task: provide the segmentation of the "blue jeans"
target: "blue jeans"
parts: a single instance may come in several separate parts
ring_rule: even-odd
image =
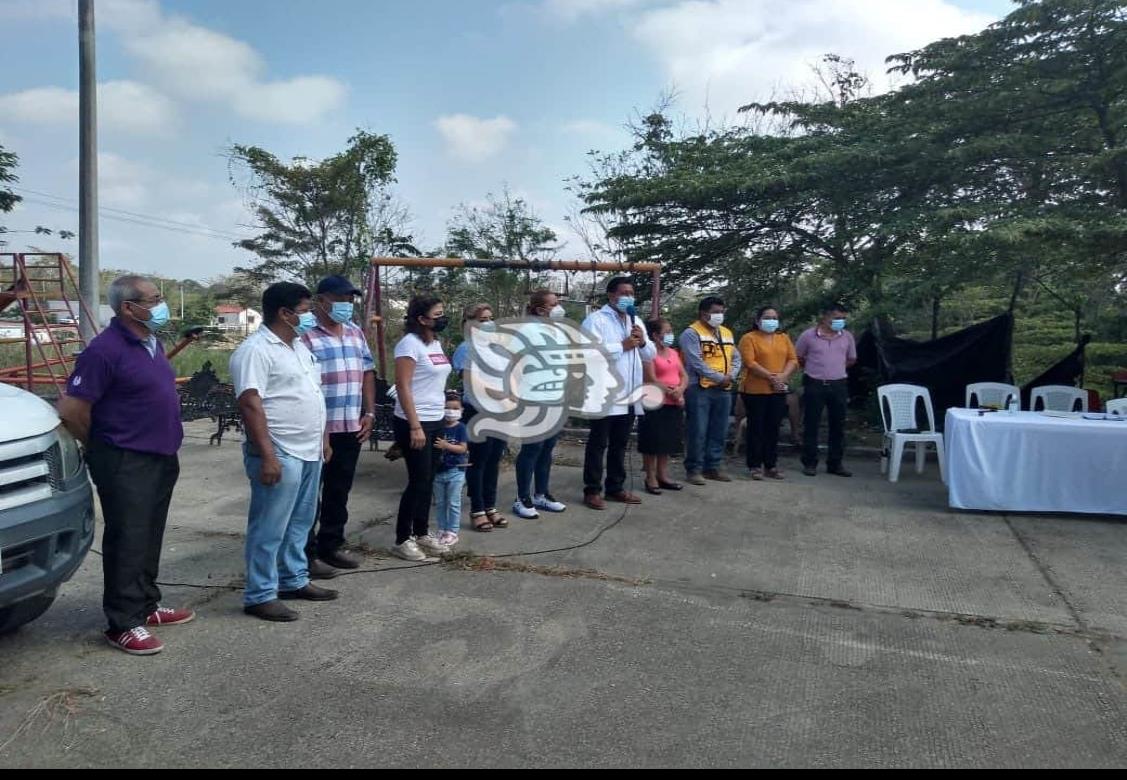
[[[691,385],[686,394],[687,432],[687,451],[684,465],[687,473],[694,474],[721,469],[725,459],[725,449],[732,405],[732,393],[720,388],[703,388]]]
[[[459,533],[462,508],[462,495],[466,480],[466,475],[464,469],[457,468],[439,472],[435,475],[433,486],[436,520],[440,532],[447,531],[455,534]]]
[[[244,466],[251,485],[251,494],[246,543],[246,581],[244,605],[251,606],[276,600],[278,591],[298,590],[309,584],[308,565],[305,547],[315,520],[322,465],[321,461],[304,461],[275,448],[282,470],[281,480],[270,487],[260,483],[262,458],[252,454],[244,444]]]
[[[531,499],[533,482],[535,480],[536,495],[545,495],[550,493],[550,475],[553,462],[553,453],[559,438],[558,435],[545,441],[533,443],[523,443],[515,464],[518,500]]]

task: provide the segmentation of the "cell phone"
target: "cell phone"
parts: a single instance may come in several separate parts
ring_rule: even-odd
[[[197,337],[203,334],[205,327],[203,326],[197,326],[186,330],[182,333],[183,337]]]

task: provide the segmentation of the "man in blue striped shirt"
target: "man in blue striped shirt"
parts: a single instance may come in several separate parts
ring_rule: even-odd
[[[319,281],[312,305],[318,324],[302,338],[319,363],[327,413],[327,428],[334,457],[323,468],[318,522],[311,531],[307,548],[311,576],[317,579],[329,579],[337,575],[337,569],[357,569],[361,562],[343,550],[348,513],[347,505],[362,445],[371,436],[375,404],[375,366],[364,331],[351,321],[355,300],[361,293],[345,276],[331,276]]]

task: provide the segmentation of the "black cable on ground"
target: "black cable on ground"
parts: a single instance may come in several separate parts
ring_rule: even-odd
[[[549,549],[498,554],[483,554],[477,557],[485,558],[504,559],[522,557],[531,557],[549,554],[579,550],[593,545],[605,534],[620,524],[629,513],[630,505],[625,505],[620,515],[595,533],[591,538],[578,544]],[[339,572],[333,579],[364,574],[377,574],[432,567],[446,564],[449,559],[437,559],[413,564],[371,569],[362,569]],[[157,581],[157,585],[163,587],[178,587],[203,590],[223,590],[236,591],[243,590],[243,586],[167,582]],[[92,548],[90,552],[100,557],[104,557],[102,552]]]

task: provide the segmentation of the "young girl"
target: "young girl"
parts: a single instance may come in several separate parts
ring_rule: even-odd
[[[434,447],[442,452],[441,462],[435,475],[434,488],[436,518],[440,534],[438,540],[441,545],[451,547],[457,543],[461,517],[462,493],[466,482],[467,446],[468,438],[467,429],[461,421],[463,413],[461,402],[456,394],[447,394],[445,409],[445,427],[435,440]]]

